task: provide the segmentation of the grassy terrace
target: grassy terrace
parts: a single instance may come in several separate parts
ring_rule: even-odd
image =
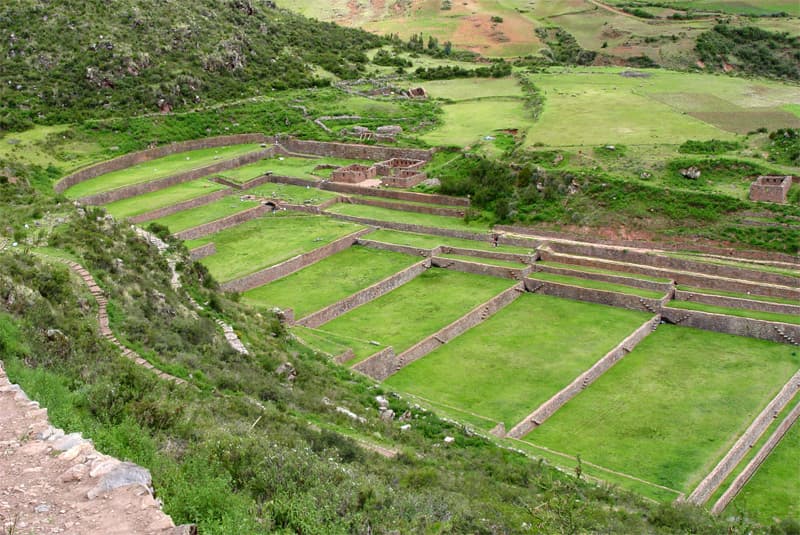
[[[393,388],[501,421],[510,428],[593,364],[652,315],[601,305],[577,302],[544,295],[525,294],[513,303],[486,321],[421,359],[404,368],[385,382]]]
[[[244,301],[255,305],[293,309],[298,319],[314,311],[318,310],[367,287],[417,262],[420,258],[393,252],[376,250],[358,246],[354,246],[295,273],[271,283],[249,291],[243,294]]]
[[[800,316],[767,312],[763,312],[710,305],[691,301],[670,301],[669,307],[691,310],[742,317],[796,324],[800,324]]]
[[[449,258],[457,260],[462,260],[472,262],[495,265],[505,267],[520,269],[526,266],[524,263],[499,259],[494,259],[477,257],[465,255],[453,254],[443,254],[441,255],[436,255],[444,258]]]
[[[502,245],[495,247],[488,241],[471,240],[422,234],[380,229],[364,237],[367,239],[383,242],[429,249],[442,245],[461,248],[490,251],[504,252],[522,254],[531,254],[534,250],[521,247]]]
[[[131,217],[199,197],[226,188],[226,186],[204,179],[179,184],[157,191],[134,197],[113,202],[105,205],[105,209],[117,219]]]
[[[668,256],[681,259],[711,264],[741,268],[753,271],[779,274],[798,278],[798,285],[800,285],[800,270],[796,270],[748,262],[738,262],[736,261],[683,253],[663,253]]]
[[[74,199],[126,186],[155,180],[183,172],[210,165],[226,159],[230,159],[259,149],[259,144],[244,144],[178,153],[139,164],[120,170],[108,173],[80,183],[68,189],[65,193],[67,197]]]
[[[485,233],[490,229],[486,223],[476,222],[466,223],[463,219],[451,217],[415,213],[363,205],[347,204],[339,204],[327,210],[331,212],[351,216],[371,219],[432,227],[469,231],[477,233]]]
[[[350,195],[350,197],[357,199],[361,199],[384,202],[392,204],[405,205],[440,208],[448,208],[456,210],[463,209],[463,207],[452,207],[434,203],[400,200],[375,196],[363,195]]]
[[[682,285],[678,285],[676,289],[684,291],[702,294],[714,295],[759,301],[787,304],[800,306],[800,300],[795,300],[783,298],[757,295],[719,290],[711,289],[707,289]]]
[[[248,190],[244,193],[262,196],[268,198],[279,199],[291,204],[308,204],[317,205],[327,200],[337,197],[337,194],[312,187],[305,187],[292,185],[273,183],[267,183]]]
[[[275,175],[288,176],[314,180],[318,180],[323,176],[330,175],[320,171],[315,173],[314,168],[322,164],[328,164],[340,166],[344,166],[354,163],[372,163],[358,160],[335,158],[323,158],[317,159],[278,156],[261,160],[257,162],[221,173],[218,175],[241,184],[270,172]]]
[[[567,404],[543,425],[526,436],[526,441],[572,455],[580,455],[587,461],[684,492],[690,491],[713,467],[771,398],[800,366],[800,357],[794,347],[754,339],[662,324],[658,329],[586,390]]]
[[[513,285],[514,281],[492,277],[487,277],[434,268],[427,271],[412,281],[369,303],[345,314],[324,325],[320,330],[337,336],[360,340],[363,344],[374,340],[380,345],[353,347],[357,357],[352,364],[387,346],[392,346],[397,353],[407,349],[422,339],[454,321],[470,310]]]
[[[203,224],[228,216],[256,206],[260,203],[256,201],[241,201],[237,196],[228,196],[206,205],[201,206],[182,211],[154,220],[153,222],[167,226],[173,234],[178,232]]]
[[[654,282],[665,283],[670,282],[670,279],[666,278],[653,277],[645,275],[627,273],[625,272],[589,267],[579,265],[545,261],[538,261],[537,265],[547,266],[555,268],[569,269],[575,271],[627,277]]]
[[[529,278],[538,280],[565,284],[582,287],[628,294],[643,297],[659,299],[664,296],[664,292],[660,292],[618,284],[575,277],[540,272],[530,273]]]
[[[185,246],[192,248],[211,242],[216,244],[217,253],[206,258],[201,261],[218,281],[229,281],[320,247],[334,240],[352,233],[362,228],[361,226],[324,217],[289,214],[274,214],[265,216],[199,239],[187,241]]]

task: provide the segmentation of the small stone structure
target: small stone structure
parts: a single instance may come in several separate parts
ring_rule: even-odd
[[[376,174],[376,170],[374,166],[367,166],[359,164],[352,164],[335,170],[334,170],[331,176],[331,180],[335,182],[340,182],[354,184],[375,178]]]
[[[787,195],[792,183],[792,177],[788,175],[787,176],[769,175],[761,175],[751,184],[750,191],[750,200],[754,201],[779,203],[783,204],[787,202]]]

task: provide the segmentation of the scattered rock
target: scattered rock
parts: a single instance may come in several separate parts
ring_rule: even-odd
[[[429,187],[439,187],[441,186],[441,182],[439,179],[435,178],[430,178],[421,182],[421,185]]]
[[[117,467],[105,475],[98,484],[87,492],[87,497],[92,500],[99,496],[111,491],[117,488],[132,485],[138,485],[142,487],[150,494],[151,478],[149,471],[130,462],[120,462]]]
[[[694,166],[690,166],[692,167],[678,170],[683,177],[694,180],[698,179],[701,175],[701,170]]]
[[[393,420],[395,414],[393,410],[391,409],[380,410],[380,416],[383,421],[385,421],[389,422]]]
[[[336,411],[352,419],[361,423],[366,423],[366,419],[354,413],[345,407],[337,406]]]
[[[444,442],[447,444],[453,443],[455,440],[455,438],[450,436],[448,436],[444,438]]]
[[[289,382],[293,382],[297,376],[297,372],[291,363],[285,362],[278,367],[275,371],[276,374],[284,378]]]

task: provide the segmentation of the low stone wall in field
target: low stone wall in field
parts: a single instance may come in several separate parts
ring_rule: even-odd
[[[533,293],[537,293],[570,299],[601,304],[656,314],[660,312],[662,305],[662,300],[642,297],[610,291],[587,288],[560,283],[526,278],[525,282],[527,290]]]
[[[128,218],[131,223],[138,224],[142,223],[170,215],[178,212],[205,205],[220,199],[231,194],[231,190],[227,189],[223,189],[192,199],[154,210],[135,216]]]
[[[431,263],[436,267],[457,271],[479,275],[490,276],[510,279],[515,280],[522,280],[531,272],[532,268],[530,265],[513,268],[481,263],[477,261],[473,262],[464,260],[434,256]]]
[[[201,259],[212,255],[216,253],[216,246],[214,242],[210,242],[208,243],[190,250],[189,255],[191,260],[196,261]]]
[[[230,292],[243,292],[263,285],[283,277],[348,248],[357,242],[359,237],[371,231],[371,229],[362,229],[312,251],[298,255],[290,259],[273,266],[263,269],[249,275],[221,284],[222,290]]]
[[[800,303],[793,305],[730,297],[676,290],[675,295],[676,300],[702,303],[717,306],[773,313],[800,315]]]
[[[800,345],[800,325],[770,321],[691,310],[666,307],[662,311],[663,318],[670,323],[711,331],[772,341],[773,342]]]
[[[383,295],[409,282],[430,268],[432,262],[428,258],[413,265],[339,301],[298,320],[297,324],[305,327],[316,328],[362,305],[374,300]]]
[[[257,218],[273,210],[272,206],[262,204],[228,216],[194,227],[175,233],[175,237],[182,240],[188,240],[200,238],[240,224],[247,221]]]

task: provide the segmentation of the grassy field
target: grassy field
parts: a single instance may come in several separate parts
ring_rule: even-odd
[[[669,307],[691,310],[751,318],[769,321],[773,321],[796,324],[800,324],[800,316],[748,310],[710,305],[691,301],[670,301]]]
[[[434,268],[427,271],[412,281],[369,303],[345,314],[324,325],[320,330],[331,334],[360,340],[365,343],[375,341],[379,345],[354,348],[357,358],[354,363],[387,346],[392,346],[397,353],[407,349],[422,339],[454,321],[473,308],[513,285],[513,281],[497,278],[480,276]]]
[[[364,161],[335,158],[325,158],[317,159],[277,156],[276,157],[264,159],[254,163],[220,173],[218,175],[238,183],[243,183],[268,173],[276,175],[319,180],[321,175],[315,173],[314,168],[322,164],[328,164],[340,166],[344,166],[354,163],[365,163]]]
[[[463,220],[458,218],[408,212],[364,205],[346,204],[338,204],[328,209],[329,212],[358,217],[409,224],[450,229],[470,231],[477,233],[487,232],[490,227],[484,223],[478,222],[467,223]]]
[[[527,130],[533,122],[521,99],[510,97],[493,97],[477,100],[466,101],[443,105],[442,125],[420,137],[428,143],[435,146],[457,146],[462,147],[470,145],[488,136],[495,136],[499,130],[512,129]]]
[[[391,387],[501,421],[509,428],[517,423],[542,403],[568,384],[649,318],[648,314],[600,305],[576,302],[549,296],[525,294],[493,317],[400,371],[385,382]]]
[[[245,191],[248,194],[257,195],[275,199],[279,199],[291,204],[306,204],[317,205],[327,200],[337,197],[337,194],[321,190],[311,187],[305,187],[285,184],[268,183]]]
[[[529,278],[539,280],[565,284],[600,290],[622,293],[644,297],[658,299],[662,298],[666,292],[661,292],[601,281],[548,273],[538,272],[529,274]]]
[[[585,460],[684,492],[690,491],[725,453],[758,413],[800,365],[800,356],[793,347],[759,340],[662,324],[658,329],[585,391],[567,404],[543,425],[526,436],[527,441],[573,455],[580,454]]]
[[[78,198],[130,185],[151,181],[194,169],[210,165],[220,160],[230,159],[260,149],[258,144],[245,144],[183,152],[136,165],[117,171],[111,172],[77,184],[66,191],[65,195],[72,199]]]
[[[376,250],[358,246],[349,248],[288,276],[244,293],[242,299],[250,304],[269,307],[292,308],[298,319],[316,310],[320,309],[363,289],[417,262],[418,258],[398,253]]]
[[[662,3],[668,4],[675,9],[690,9],[698,11],[703,11],[749,15],[769,15],[784,12],[794,16],[800,16],[800,5],[794,0],[769,0],[765,1],[747,0],[670,0]],[[618,0],[612,0],[607,3],[614,4],[622,3]]]
[[[320,247],[336,239],[352,233],[364,227],[354,224],[316,216],[276,215],[265,216],[199,239],[186,242],[187,247],[192,248],[211,242],[215,242],[217,252],[201,261],[218,281],[232,280]]]
[[[226,188],[226,186],[204,179],[179,184],[157,191],[134,197],[113,202],[104,206],[107,212],[119,219],[130,217],[175,204],[208,194]]]
[[[800,502],[797,498],[800,494],[800,457],[797,453],[800,449],[800,426],[796,421],[776,448],[725,511],[728,512],[744,511],[750,516],[767,524],[775,518],[800,518]]]
[[[533,250],[520,247],[501,245],[497,247],[493,247],[490,241],[480,241],[404,232],[391,230],[380,229],[365,236],[365,239],[429,249],[442,245],[470,249],[525,254],[530,254]]]
[[[424,87],[429,96],[433,98],[439,98],[456,101],[473,100],[491,97],[522,97],[521,87],[515,78],[511,77],[503,78],[464,78],[448,80],[440,80],[426,81]]]
[[[241,201],[237,196],[228,196],[208,204],[182,211],[160,218],[153,220],[153,222],[167,226],[173,234],[178,232],[228,216],[259,205],[258,201]]]

